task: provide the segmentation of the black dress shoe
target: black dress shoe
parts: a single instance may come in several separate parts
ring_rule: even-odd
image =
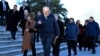
[[[86,48],[84,48],[84,51],[86,51]]]
[[[90,51],[90,48],[88,48],[88,51]]]
[[[67,55],[70,56],[72,55]]]
[[[92,54],[96,54],[96,52],[92,52]]]
[[[78,49],[81,51],[82,51],[82,49]]]

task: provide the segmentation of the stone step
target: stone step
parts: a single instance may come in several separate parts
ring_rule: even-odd
[[[8,39],[8,41],[12,39],[11,35],[7,36],[5,35],[3,36],[4,35],[0,36],[0,41],[7,41]],[[22,39],[22,36],[20,36],[16,35],[16,39]]]
[[[0,52],[0,56],[4,55],[7,56],[7,54],[12,55],[13,56],[17,54],[21,54],[22,53],[21,49],[22,50],[21,48],[23,47],[18,48],[20,49],[15,49],[17,48],[13,49]],[[38,44],[40,45],[36,45],[37,52],[38,51],[42,49],[42,45]]]
[[[66,44],[62,44],[64,45],[61,45],[60,50],[61,51],[67,49],[67,45]],[[43,56],[43,49],[40,50],[36,52],[37,54],[37,56]],[[32,52],[28,52],[28,56],[32,56]],[[14,55],[17,56],[23,56],[23,54],[18,54],[20,55]],[[52,54],[52,48],[51,50],[51,56]]]
[[[0,31],[0,35],[5,34],[12,34],[8,31],[4,32],[6,31]],[[17,31],[16,34],[22,34],[22,32],[21,31]]]
[[[0,56],[7,56],[8,53],[9,55],[10,56],[14,56],[20,54],[18,55],[22,55],[21,49],[17,49],[13,50],[10,50],[2,52],[0,52]],[[43,49],[41,44],[40,44],[36,46],[37,54],[42,53],[43,53]],[[61,47],[61,49],[66,47],[66,45],[62,44]],[[28,55],[31,55],[31,51],[30,50]]]
[[[7,48],[11,47],[20,46],[23,44],[21,43],[17,43],[19,44],[8,45],[0,46],[0,48]],[[41,41],[37,43],[36,41],[35,45],[38,46],[36,45],[41,45]]]
[[[8,37],[9,39],[9,35],[11,38],[11,34],[3,34],[1,35],[0,33],[0,37]],[[15,34],[18,36],[22,36],[22,34]]]
[[[2,46],[0,45],[0,56],[7,56],[9,54],[9,56],[13,56],[17,54],[21,54],[22,52],[21,52],[21,48],[23,48],[21,47],[22,46],[22,44],[15,44],[16,45],[12,44],[12,45],[5,45],[5,46]],[[42,48],[41,42],[38,43],[36,43],[36,48],[37,50],[41,50]],[[4,48],[6,48],[4,49]],[[6,50],[5,50],[6,49]],[[2,52],[1,52],[2,51]]]
[[[4,28],[0,28],[0,31],[9,31]],[[18,31],[22,31],[22,29],[18,28]]]
[[[7,51],[7,50],[15,50],[15,49],[21,49],[22,48],[22,44],[16,44],[16,45],[5,45],[5,46],[0,46],[0,50],[1,52]],[[41,47],[41,43],[38,44],[38,43],[35,44],[36,45],[36,47],[38,50],[41,49],[39,47]],[[40,46],[38,47],[38,46]],[[37,47],[38,47],[38,48]]]
[[[10,50],[4,52],[0,52],[0,56],[13,56],[21,53],[21,49],[15,49],[17,50],[12,50],[8,51]]]
[[[6,28],[6,25],[5,27],[3,26],[1,27],[0,25],[0,30],[2,28]]]
[[[5,32],[9,32],[10,34],[10,31],[0,31],[0,33]],[[18,30],[17,32],[22,32],[22,30]]]
[[[7,32],[3,33],[0,33],[0,36],[5,35],[11,35],[11,33],[5,33]],[[19,35],[17,36],[21,35],[21,31],[20,33],[16,33],[16,35]]]
[[[22,43],[22,39],[18,40],[10,40],[4,41],[0,41],[0,46],[8,45],[12,45],[21,44]]]
[[[1,26],[0,31],[7,31],[5,27],[3,29]],[[22,31],[22,29],[20,28],[18,28],[18,31]]]
[[[8,45],[2,46],[0,47],[0,51],[3,52],[9,50],[20,49],[22,45],[23,44],[18,44],[14,45]]]

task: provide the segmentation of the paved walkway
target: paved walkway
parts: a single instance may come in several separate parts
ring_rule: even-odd
[[[79,51],[79,50],[77,50],[78,53],[77,56],[100,56],[100,46],[96,47],[96,54],[91,54],[91,52],[87,50],[86,51]],[[68,55],[67,50],[65,50],[60,53],[60,56],[67,56]],[[73,51],[72,51],[73,52]],[[73,54],[73,53],[72,54]]]

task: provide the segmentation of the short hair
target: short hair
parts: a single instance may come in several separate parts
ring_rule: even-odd
[[[72,21],[73,19],[74,24],[75,23],[74,18],[69,18],[69,23],[71,19]]]
[[[24,3],[26,3],[26,1],[21,2]]]
[[[22,4],[26,5],[26,1],[23,1]]]
[[[69,18],[69,20],[73,20],[74,22],[74,18]]]
[[[85,22],[89,22],[89,20],[85,20]]]
[[[17,7],[17,5],[13,5],[16,7]]]
[[[80,23],[80,20],[77,20],[76,23],[77,25],[79,21]]]
[[[48,8],[49,10],[51,9],[47,6],[44,6],[43,9],[44,11],[44,8]]]
[[[91,19],[94,19],[94,17],[92,16],[88,17]]]

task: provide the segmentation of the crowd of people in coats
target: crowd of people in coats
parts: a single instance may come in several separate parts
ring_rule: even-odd
[[[23,38],[22,47],[23,56],[27,56],[27,53],[30,48],[32,51],[32,56],[36,56],[36,50],[35,45],[36,39],[38,39],[37,42],[39,41],[39,38],[41,38],[42,46],[43,44],[43,49],[44,53],[43,56],[50,56],[51,45],[53,49],[53,56],[59,56],[60,50],[60,45],[63,41],[64,39],[66,44],[67,42],[68,50],[68,56],[71,56],[71,48],[74,52],[74,56],[77,56],[77,46],[78,46],[80,51],[82,51],[84,47],[84,51],[85,50],[88,48],[89,51],[92,50],[92,54],[95,54],[96,52],[96,48],[95,50],[97,40],[99,35],[99,24],[95,21],[93,16],[90,16],[89,19],[86,20],[84,26],[80,23],[80,20],[76,20],[78,21],[75,23],[74,18],[69,18],[68,25],[67,23],[65,27],[64,24],[60,19],[59,21],[59,16],[60,15],[51,13],[50,8],[48,6],[44,6],[43,9],[42,13],[39,11],[38,10],[36,17],[35,14],[31,13],[30,7],[27,6],[25,1],[23,1],[23,5],[20,8],[18,12],[17,7],[17,5],[14,5],[13,9],[10,9],[8,2],[4,0],[1,0],[0,3],[0,24],[1,26],[4,25],[4,24],[6,20],[6,30],[10,31],[12,36],[12,39],[15,40],[16,40],[15,36],[17,31],[18,31],[17,27],[19,22],[20,22],[19,27],[23,28],[22,29],[22,34]],[[66,30],[65,28],[66,26]],[[78,43],[80,44],[77,44]]]

